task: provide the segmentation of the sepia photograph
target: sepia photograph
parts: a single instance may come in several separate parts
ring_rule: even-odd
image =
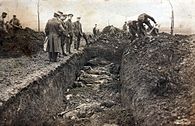
[[[0,113],[0,126],[195,126],[195,0],[82,0],[0,0]]]

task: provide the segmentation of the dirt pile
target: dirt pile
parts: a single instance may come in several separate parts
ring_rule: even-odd
[[[111,31],[111,26],[106,26],[102,31],[101,33],[104,34],[109,34]],[[116,34],[123,33],[121,32],[123,31],[118,28],[114,27],[114,30]]]
[[[35,54],[41,50],[42,50],[43,46],[44,37],[44,33],[40,32],[37,32],[29,28],[24,28],[26,29],[20,29],[15,33],[17,34],[11,34],[11,33],[6,35],[5,37],[5,41],[3,42],[3,46],[0,46],[0,57],[17,57],[25,55],[30,56],[33,54]]]
[[[139,125],[148,125],[152,126],[161,125],[174,125],[179,124],[181,125],[186,124],[191,125],[194,120],[190,120],[192,105],[191,100],[191,91],[192,85],[189,81],[189,77],[185,77],[185,70],[187,66],[187,59],[191,53],[190,50],[190,43],[189,36],[185,36],[179,35],[171,36],[168,34],[163,33],[158,36],[154,37],[149,37],[142,39],[138,39],[131,43],[124,53],[123,58],[120,76],[121,76],[122,90],[122,102],[129,108],[133,109],[133,113],[135,118]]]

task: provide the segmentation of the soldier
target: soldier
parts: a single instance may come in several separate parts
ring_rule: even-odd
[[[57,57],[59,52],[60,54],[61,50],[61,41],[60,37],[61,31],[63,31],[64,30],[61,23],[59,21],[59,16],[61,16],[57,13],[54,13],[54,17],[52,19],[48,20],[48,21],[45,28],[45,32],[48,37],[48,46],[47,50],[49,54],[49,60],[53,62],[57,62]]]
[[[16,18],[16,15],[13,15],[13,18],[9,21],[11,22],[9,22],[12,28],[11,27],[13,34],[12,32],[13,36],[14,38],[16,33],[16,32],[23,27],[21,25],[19,19]]]
[[[95,38],[97,35],[97,25],[96,23],[94,28],[93,29],[93,33]]]
[[[67,27],[65,23],[65,21],[67,17],[67,15],[65,14],[61,14],[60,17],[60,21],[64,30],[63,32],[62,30],[61,37],[61,43],[62,55],[67,56],[67,55],[64,50],[64,48],[66,41],[67,40],[69,36],[67,32]]]
[[[77,17],[77,21],[75,22],[74,23],[74,33],[76,37],[76,41],[74,41],[74,49],[79,50],[80,42],[81,38],[83,35],[82,28],[82,24],[80,22],[81,17]]]
[[[145,23],[149,28],[151,30],[153,27],[150,22],[149,19],[152,20],[156,25],[156,22],[154,18],[144,13],[140,15],[139,14],[138,20],[139,32],[139,36],[142,36],[140,37],[145,36],[145,28],[143,24]]]
[[[18,29],[22,28],[21,23],[20,25],[20,21],[17,17],[16,19],[16,15],[13,15],[13,17],[10,21],[9,23],[14,27],[12,28]]]
[[[129,21],[128,24],[129,28],[129,32],[131,36],[130,38],[132,42],[136,37],[137,34],[138,36],[138,21],[134,20],[133,21]]]
[[[127,29],[127,22],[125,22],[123,26],[123,36],[127,36],[127,32],[128,34]]]
[[[2,46],[3,45],[4,37],[5,34],[8,33],[6,28],[4,19],[6,18],[7,14],[6,12],[3,12],[0,18],[0,45]]]
[[[71,19],[72,21],[73,14],[68,14],[68,19],[65,23],[67,27],[67,32],[69,36],[69,37],[66,44],[66,52],[70,54],[72,54],[71,51],[71,46],[73,39],[73,25]]]

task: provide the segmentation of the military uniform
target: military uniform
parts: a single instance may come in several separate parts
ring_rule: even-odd
[[[6,28],[4,19],[1,15],[0,20],[0,45],[2,46],[3,45],[4,37],[7,31]]]
[[[69,36],[69,37],[66,44],[66,52],[71,53],[71,46],[73,39],[73,25],[71,20],[69,18],[65,23],[67,27],[67,32]]]
[[[93,33],[96,38],[97,35],[97,28],[95,26],[93,29]]]
[[[144,35],[145,37],[145,32],[144,34],[145,28],[143,24],[144,22],[151,30],[153,28],[149,20],[149,19],[152,20],[156,25],[156,22],[154,18],[144,13],[140,15],[139,14],[138,19],[139,33],[139,35],[143,36]]]
[[[64,21],[60,20],[60,24],[61,23],[64,30],[65,31],[61,31],[61,45],[62,53],[63,55],[67,55],[64,50],[64,47],[66,43],[66,41],[68,38],[67,26],[66,25]]]
[[[123,31],[125,31],[126,33],[127,29],[127,25],[126,22],[123,26]]]
[[[78,50],[80,45],[80,41],[82,36],[82,26],[80,22],[79,21],[75,21],[77,22],[74,22],[74,33],[77,39],[76,40],[75,42],[74,40],[74,49]]]
[[[49,57],[50,61],[54,61],[55,63],[57,60],[57,56],[59,52],[60,54],[62,50],[61,49],[61,42],[60,35],[63,30],[62,26],[58,19],[55,17],[49,20],[48,21],[45,28],[45,32],[48,37],[48,46],[47,50],[49,54]]]
[[[131,36],[130,38],[132,42],[136,37],[136,34],[138,34],[138,26],[137,21],[129,21],[128,24],[129,28],[129,32]]]

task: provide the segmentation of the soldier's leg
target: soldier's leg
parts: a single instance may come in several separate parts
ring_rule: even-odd
[[[70,38],[69,49],[68,48],[70,55],[72,52],[71,51],[71,47],[73,40],[73,36],[71,34]]]
[[[64,50],[65,40],[65,36],[63,36],[61,40],[61,43],[62,53],[65,57],[66,55],[66,54]]]
[[[70,40],[70,38],[67,38],[66,47],[66,52],[69,53]]]
[[[150,31],[153,27],[150,22],[151,21],[147,21],[145,22],[144,22],[150,29]]]
[[[52,59],[52,52],[48,52],[49,60],[51,63]]]
[[[76,36],[76,40],[74,40],[74,49],[77,49],[77,44],[78,36],[76,34],[75,38]]]
[[[53,55],[53,61],[56,62],[57,62],[57,60],[58,52],[54,52]]]
[[[3,46],[3,37],[1,31],[0,32],[0,46]]]
[[[89,45],[88,40],[86,34],[83,34],[83,38],[85,39],[86,45],[87,47]]]
[[[79,50],[80,44],[81,36],[78,36],[77,43],[77,50]]]

